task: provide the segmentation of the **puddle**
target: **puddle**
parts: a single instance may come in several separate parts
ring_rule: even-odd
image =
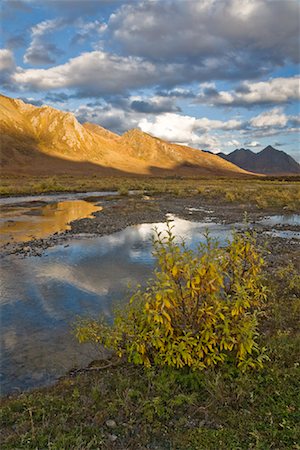
[[[1,236],[0,239],[0,244],[4,244],[11,241],[16,242],[29,241],[35,238],[44,238],[52,234],[70,229],[69,223],[75,220],[85,218],[90,218],[94,212],[100,211],[102,207],[83,200],[73,200],[71,201],[63,201],[43,206],[34,206],[26,207],[6,206],[1,208],[0,225]]]
[[[292,214],[288,215],[279,215],[267,216],[260,220],[255,223],[258,223],[266,226],[287,225],[291,225],[295,226],[299,225],[300,227],[300,215],[298,214]]]
[[[100,198],[108,196],[114,196],[118,195],[118,191],[98,191],[94,192],[74,193],[51,194],[26,196],[7,197],[0,198],[0,206],[10,205],[23,204],[34,202],[40,202],[49,203],[61,201],[79,200],[89,198]]]
[[[300,240],[300,232],[288,230],[273,230],[271,231],[266,231],[265,234],[267,234],[273,237],[278,237],[284,239],[293,239]]]

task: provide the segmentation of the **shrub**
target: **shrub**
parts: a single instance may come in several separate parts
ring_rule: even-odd
[[[229,202],[233,202],[237,200],[237,197],[235,193],[231,191],[228,191],[225,196],[225,199]]]
[[[76,334],[80,342],[91,341],[99,343],[115,351],[120,357],[126,356],[128,361],[148,367],[154,366],[189,367],[196,369],[201,369],[227,362],[235,365],[242,370],[249,368],[261,367],[265,356],[257,345],[258,329],[258,314],[262,303],[266,297],[266,291],[262,278],[263,261],[256,247],[255,238],[248,232],[241,234],[234,233],[232,241],[222,248],[207,234],[205,244],[199,244],[196,250],[187,249],[184,243],[177,244],[169,226],[166,236],[158,232],[154,241],[154,254],[158,265],[153,277],[143,290],[140,286],[132,296],[128,305],[117,313],[112,327],[100,321],[85,320],[77,323]]]
[[[118,191],[119,195],[123,196],[127,196],[129,194],[129,190],[126,186],[122,186],[120,187],[119,187]]]

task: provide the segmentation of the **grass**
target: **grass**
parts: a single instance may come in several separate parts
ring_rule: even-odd
[[[297,177],[270,179],[271,178],[256,179],[202,178],[141,178],[126,178],[89,176],[82,177],[66,175],[52,177],[2,176],[0,188],[0,195],[14,195],[39,194],[53,192],[75,192],[115,190],[122,195],[128,195],[129,190],[138,190],[151,194],[162,194],[182,197],[193,196],[198,196],[206,200],[218,201],[223,203],[245,205],[250,204],[261,210],[270,209],[284,209],[290,211],[296,211],[300,209],[300,183]]]
[[[198,372],[171,369],[149,370],[125,363],[117,364],[103,370],[83,372],[74,377],[68,376],[52,387],[2,400],[1,449],[8,449],[158,449],[191,450],[290,449],[299,450],[300,435],[299,424],[299,386],[300,376],[298,354],[300,339],[298,326],[300,309],[300,278],[293,266],[269,267],[269,299],[262,319],[260,341],[267,347],[270,360],[261,371],[243,374],[228,368]],[[114,420],[113,427],[107,425],[107,420]]]

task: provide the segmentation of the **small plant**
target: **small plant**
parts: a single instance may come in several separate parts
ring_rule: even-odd
[[[282,292],[287,295],[292,294],[300,298],[300,275],[294,265],[291,262],[285,266],[278,269],[276,273],[277,277],[280,282]]]
[[[233,202],[237,200],[237,197],[235,193],[231,191],[228,191],[225,196],[225,199],[229,202]]]
[[[127,187],[123,186],[121,186],[118,190],[119,195],[123,196],[127,196],[129,193],[129,189]]]
[[[195,251],[187,249],[184,243],[177,244],[169,226],[166,236],[157,233],[154,243],[154,254],[159,265],[145,289],[140,288],[133,294],[127,307],[117,313],[112,328],[101,321],[81,321],[77,326],[76,334],[80,342],[93,341],[115,350],[119,357],[126,356],[128,361],[148,367],[154,366],[189,367],[196,369],[202,369],[226,362],[232,363],[242,370],[249,368],[261,367],[265,357],[258,347],[257,340],[258,313],[262,303],[266,298],[266,289],[262,281],[262,268],[264,263],[257,249],[254,237],[248,231],[242,235],[234,233],[233,240],[224,248],[220,248],[217,242],[206,235],[206,244],[200,244]]]

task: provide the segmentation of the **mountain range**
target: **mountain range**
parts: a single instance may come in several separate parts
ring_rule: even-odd
[[[132,129],[120,136],[98,125],[90,123],[80,124],[71,112],[64,112],[48,106],[37,107],[19,100],[0,95],[0,110],[1,166],[2,174],[32,174],[51,175],[63,173],[71,173],[82,174],[98,173],[104,176],[123,175],[142,175],[165,176],[171,175],[190,176],[241,176],[250,175],[250,172],[270,173],[267,168],[276,161],[272,151],[285,155],[288,163],[281,167],[279,162],[276,168],[280,173],[287,172],[290,167],[297,173],[298,165],[291,157],[274,149],[261,152],[264,156],[264,165],[255,167],[239,156],[245,154],[257,159],[255,154],[248,150],[237,150],[230,155],[216,154],[168,142],[145,133],[138,129]]]
[[[164,176],[176,174],[183,175],[216,175],[227,176],[244,175],[248,173],[218,156],[180,145],[173,144],[151,136],[137,129],[131,130],[120,136],[105,129],[98,125],[88,123],[80,124],[72,113],[61,111],[48,106],[37,107],[18,99],[14,99],[4,96],[0,96],[1,163],[3,173],[49,174],[68,173],[99,173],[105,175],[160,175]]]
[[[243,148],[234,150],[233,152],[228,154],[218,153],[218,156],[250,172],[259,173],[269,175],[287,175],[300,174],[300,165],[289,155],[282,151],[276,149],[269,145],[260,152],[256,153],[248,149]]]

